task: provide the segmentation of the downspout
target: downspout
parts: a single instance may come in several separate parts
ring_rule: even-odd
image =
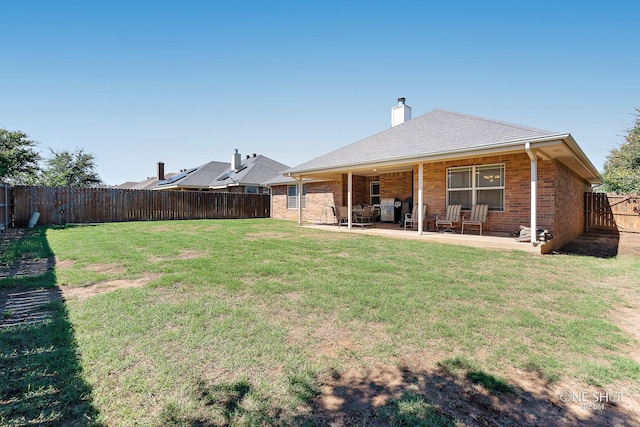
[[[424,168],[424,164],[420,162],[418,170],[418,211],[417,209],[418,215],[418,234],[421,235],[423,234],[423,220],[424,222],[423,213],[423,184]]]
[[[299,176],[298,179],[298,226],[302,226],[302,190],[303,192],[302,176]]]
[[[350,170],[348,173],[348,192],[347,196],[348,220],[348,230],[352,230],[352,173]]]
[[[531,180],[531,217],[530,221],[531,233],[531,242],[533,246],[537,246],[537,225],[536,221],[537,215],[537,208],[536,210],[537,202],[537,158],[536,153],[532,150],[529,141],[525,145],[525,150],[530,158]]]

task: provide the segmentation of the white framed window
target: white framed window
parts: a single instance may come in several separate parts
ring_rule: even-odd
[[[371,181],[370,184],[370,203],[371,205],[375,205],[380,203],[380,181]]]
[[[253,186],[248,186],[246,187],[245,188],[245,192],[249,194],[259,194],[259,187]]]
[[[298,209],[298,185],[288,185],[287,192],[287,205],[288,209]],[[302,205],[303,208],[306,208],[306,184],[303,184]]]
[[[464,167],[447,168],[447,205],[461,205],[462,209],[469,210],[473,204],[485,204],[489,205],[489,210],[494,211],[504,211],[505,168],[505,164],[494,164],[490,165],[483,165]]]

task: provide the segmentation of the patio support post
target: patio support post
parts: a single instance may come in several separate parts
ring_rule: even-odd
[[[423,222],[425,218],[423,218],[423,208],[422,210],[423,202],[423,184],[424,168],[424,164],[420,163],[418,167],[418,211],[417,209],[418,215],[418,234],[421,235],[423,234]]]
[[[298,208],[298,225],[301,226],[302,224],[302,215],[303,217],[302,210],[302,195],[303,189],[302,176],[299,176],[298,179],[298,195],[297,193],[298,199],[298,204],[297,202]]]
[[[533,246],[537,246],[537,222],[536,224],[537,213],[537,156],[535,152],[531,149],[530,143],[527,142],[525,145],[525,150],[530,158],[531,168],[531,210],[530,208],[531,216],[530,222],[531,232],[531,242]]]
[[[347,197],[348,219],[348,229],[351,230],[352,226],[352,173],[350,170],[348,173],[348,190]]]

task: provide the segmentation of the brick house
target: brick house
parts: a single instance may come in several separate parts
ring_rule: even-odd
[[[520,225],[548,229],[555,237],[540,250],[548,253],[582,233],[584,225],[584,193],[602,182],[600,175],[569,133],[559,133],[442,110],[434,110],[411,120],[411,109],[401,97],[393,108],[391,128],[285,171],[284,176],[270,181],[272,192],[272,217],[299,221],[316,221],[333,207],[378,203],[384,197],[428,205],[427,218],[445,214],[447,204],[461,204],[466,214],[475,203],[489,205],[488,228],[492,233],[509,235],[517,231]],[[422,220],[417,232],[422,233]]]

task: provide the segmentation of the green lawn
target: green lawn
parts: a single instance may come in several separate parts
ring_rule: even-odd
[[[268,220],[193,221],[119,223],[99,225],[39,228],[32,237],[12,245],[0,255],[0,267],[25,252],[44,257],[55,254],[55,271],[36,278],[0,279],[0,288],[58,286],[69,293],[64,303],[49,305],[54,320],[37,326],[0,328],[0,425],[24,425],[31,419],[74,425],[313,425],[317,398],[325,380],[378,366],[400,366],[416,375],[441,366],[497,394],[510,392],[509,376],[516,370],[536,373],[550,384],[568,380],[594,387],[640,388],[640,365],[630,356],[639,343],[617,326],[611,317],[618,307],[634,306],[625,298],[639,289],[640,265],[634,257],[607,259],[571,256],[534,256],[520,251],[494,251],[458,246],[298,228],[291,222]],[[427,394],[408,388],[403,395],[378,407],[372,415],[377,422],[401,425],[448,425],[456,421],[434,406]]]

